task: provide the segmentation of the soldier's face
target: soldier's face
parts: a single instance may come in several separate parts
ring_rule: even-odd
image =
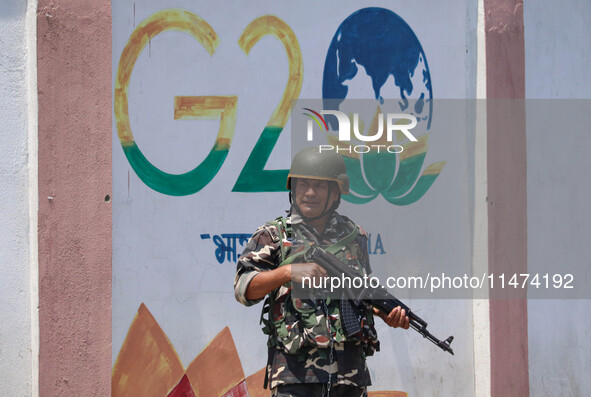
[[[339,194],[338,187],[329,188],[329,182],[327,181],[312,179],[299,178],[295,180],[295,200],[297,205],[303,216],[310,218],[319,216],[326,210],[332,207],[332,206],[337,199]]]

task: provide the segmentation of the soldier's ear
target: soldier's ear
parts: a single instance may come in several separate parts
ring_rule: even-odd
[[[339,188],[339,187],[336,183],[332,182],[335,184],[331,187],[331,199],[334,201],[338,200],[341,194]]]

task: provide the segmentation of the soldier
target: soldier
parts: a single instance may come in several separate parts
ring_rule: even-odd
[[[294,294],[290,283],[302,283],[302,277],[319,278],[327,276],[326,271],[316,263],[302,263],[307,247],[313,244],[325,247],[336,246],[340,248],[336,256],[353,268],[362,276],[370,273],[366,235],[354,222],[336,212],[342,194],[349,194],[349,182],[343,158],[335,152],[319,152],[318,148],[311,147],[303,150],[294,157],[287,181],[287,187],[290,191],[291,208],[288,215],[267,223],[256,230],[239,259],[234,284],[236,300],[247,306],[259,303],[267,294],[261,318],[265,325],[264,331],[268,336],[268,360],[264,387],[270,386],[274,397],[345,396],[349,397],[366,396],[366,387],[372,384],[365,358],[380,349],[374,325],[374,314],[378,315],[391,327],[409,328],[409,319],[399,306],[386,315],[366,304],[348,300],[324,300],[301,299]],[[345,315],[357,322],[354,334],[345,329]]]

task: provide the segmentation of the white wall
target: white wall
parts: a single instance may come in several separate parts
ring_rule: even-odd
[[[185,367],[223,327],[229,324],[246,376],[262,368],[266,360],[265,338],[258,325],[260,307],[244,308],[234,301],[232,286],[235,263],[217,263],[213,254],[213,241],[201,239],[200,234],[251,233],[262,223],[283,214],[288,205],[286,193],[239,193],[230,191],[264,126],[280,98],[287,79],[287,59],[279,41],[271,37],[262,38],[247,56],[237,47],[243,29],[256,18],[269,13],[282,19],[297,35],[304,62],[304,78],[300,99],[320,98],[324,63],[328,46],[340,23],[354,12],[369,5],[364,2],[288,2],[258,1],[238,9],[233,2],[155,1],[134,2],[130,0],[113,2],[113,70],[115,76],[124,47],[133,31],[144,19],[163,8],[178,7],[195,13],[209,23],[220,38],[220,44],[211,58],[200,44],[189,35],[171,31],[152,38],[140,56],[132,73],[129,91],[129,118],[135,141],[154,165],[169,173],[184,173],[199,164],[212,146],[218,121],[172,120],[174,95],[238,95],[238,111],[235,135],[227,159],[215,178],[198,193],[182,197],[165,196],[141,182],[125,157],[113,119],[113,361],[117,357],[132,320],[142,302],[148,307],[174,346]],[[383,216],[373,226],[362,223],[370,232],[382,234],[391,264],[398,265],[459,260],[468,265],[472,259],[473,137],[433,132],[424,166],[440,161],[448,161],[438,180],[418,203],[404,207],[392,206],[379,196],[371,205],[357,206],[343,202],[342,211],[363,223],[362,211],[370,207]],[[376,390],[400,389],[412,395],[460,395],[474,391],[474,368],[472,324],[472,301],[466,300],[441,301],[414,299],[409,303],[429,323],[429,327],[439,338],[455,334],[456,357],[442,352],[414,332],[379,328],[383,351],[369,360]],[[414,3],[379,1],[370,5],[391,9],[405,20],[420,40],[430,67],[434,99],[475,98],[477,3],[463,1],[450,4],[431,0]],[[284,169],[290,167],[289,121],[268,162],[267,169]],[[387,259],[371,258],[377,270]],[[454,306],[454,316],[445,315],[448,305]],[[449,24],[460,16],[461,23]],[[458,153],[448,150],[452,145]]]
[[[36,218],[36,211],[30,211],[31,201],[36,199],[30,185],[31,178],[36,171],[29,172],[30,161],[35,159],[35,149],[30,147],[29,138],[30,128],[34,128],[35,118],[29,119],[30,97],[30,54],[31,43],[34,56],[34,10],[27,15],[27,2],[19,0],[4,0],[0,9],[0,179],[0,196],[2,200],[0,207],[0,311],[0,395],[27,396],[35,395],[36,373],[36,358],[32,352],[35,347],[32,341],[36,332],[35,308],[36,264],[33,260],[35,239],[36,228],[31,229],[30,217]]]
[[[591,30],[588,21],[591,16],[591,3],[585,0],[572,0],[561,2],[535,0],[524,2],[526,86],[526,98],[562,100],[553,102],[556,112],[544,128],[531,114],[527,116],[528,267],[530,271],[541,268],[563,273],[568,269],[581,269],[573,282],[580,296],[589,298],[589,271],[591,264],[589,245],[591,238],[591,212],[589,208],[591,185],[589,177],[591,138],[589,130],[591,95],[590,52]],[[574,396],[587,395],[591,390],[591,346],[589,342],[591,335],[591,300],[535,300],[528,301],[530,396]],[[566,102],[570,98],[588,99],[584,102]],[[561,115],[557,109],[566,112]]]

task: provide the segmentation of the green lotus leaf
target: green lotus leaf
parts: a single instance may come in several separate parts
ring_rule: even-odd
[[[410,190],[419,176],[426,154],[427,153],[422,153],[410,157],[401,161],[398,172],[391,186],[387,190],[383,192],[384,197],[389,197],[393,198],[402,196]]]
[[[430,165],[423,173],[412,190],[407,195],[400,197],[384,196],[385,199],[392,204],[402,206],[411,204],[419,200],[427,191],[432,185],[439,175],[446,162],[439,162]]]
[[[347,173],[349,177],[350,183],[350,189],[358,195],[363,196],[370,196],[374,195],[377,196],[377,193],[366,184],[361,168],[361,164],[359,159],[346,156],[342,156],[345,162]]]
[[[415,142],[407,143],[404,154],[397,154],[386,152],[370,152],[362,154],[358,157],[343,156],[347,169],[350,181],[350,194],[342,197],[346,201],[356,204],[364,204],[371,201],[381,194],[391,204],[402,206],[411,204],[419,200],[428,190],[437,178],[446,162],[440,162],[429,165],[419,178],[426,156],[428,135],[424,135]],[[397,157],[401,159],[397,168]]]
[[[344,200],[353,204],[364,204],[369,202],[376,198],[379,194],[377,192],[368,197],[359,196],[350,191],[349,195],[345,195],[341,196],[343,200]]]
[[[381,152],[381,153],[372,152],[363,154],[363,168],[367,181],[372,188],[379,192],[382,192],[388,188],[393,181],[396,170],[396,153]]]

